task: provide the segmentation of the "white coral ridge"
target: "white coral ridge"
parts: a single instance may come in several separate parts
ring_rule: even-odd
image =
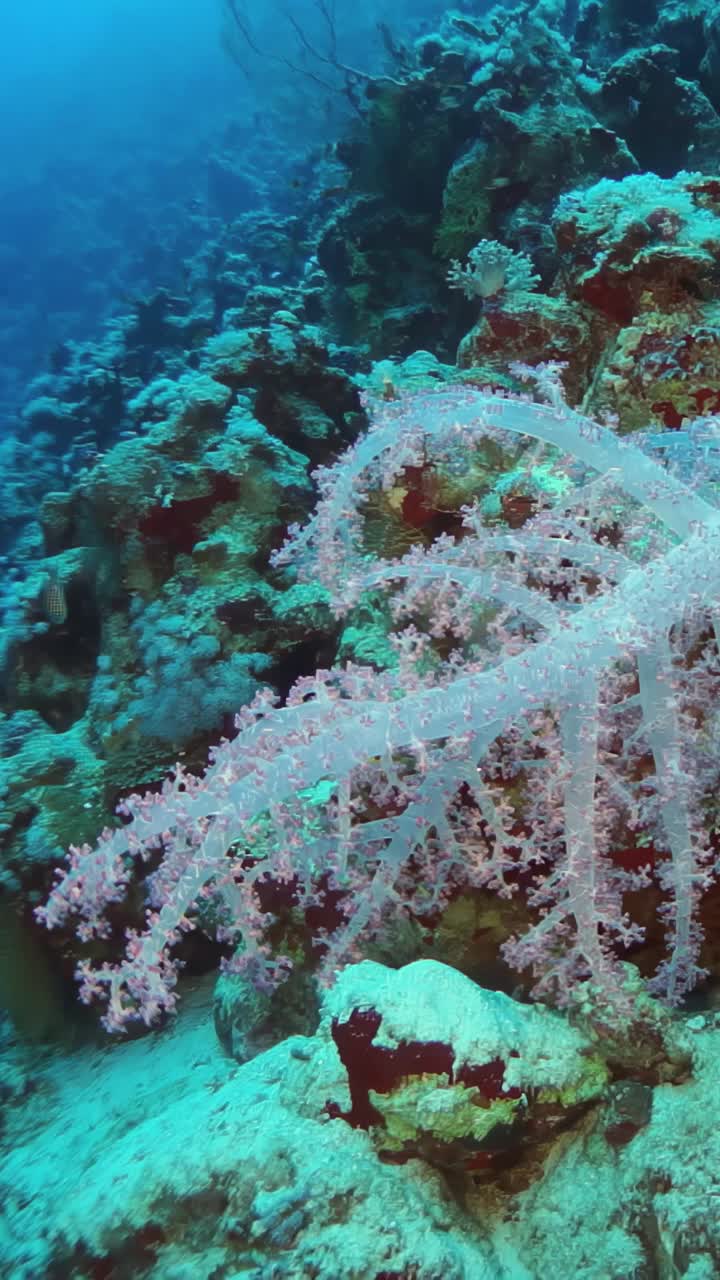
[[[346,967],[324,999],[320,1034],[326,1034],[331,1023],[346,1023],[355,1011],[375,1010],[382,1018],[373,1040],[373,1047],[395,1049],[403,1042],[438,1043],[450,1046],[454,1055],[453,1070],[456,1075],[465,1066],[480,1066],[498,1059],[506,1062],[502,1090],[531,1087],[563,1090],[575,1087],[587,1078],[589,1042],[581,1032],[556,1013],[544,1007],[522,1004],[501,992],[482,988],[462,973],[438,961],[422,959],[395,970],[370,960]]]

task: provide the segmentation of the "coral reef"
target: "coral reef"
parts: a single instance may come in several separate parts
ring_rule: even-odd
[[[241,87],[233,104],[199,80],[186,130],[144,141],[135,158],[114,140],[93,163],[58,134],[62,162],[5,185],[0,252],[7,295],[0,341],[0,570],[0,1103],[0,1270],[17,1280],[43,1275],[381,1280],[712,1277],[720,1268],[713,1137],[699,1139],[717,1087],[718,883],[716,555],[720,370],[720,20],[712,0],[519,0],[487,9],[400,0],[391,14],[325,3],[256,9],[226,0],[224,40]],[[111,1048],[74,999],[78,964],[85,999],[110,996],[107,1026],[131,1035]]]

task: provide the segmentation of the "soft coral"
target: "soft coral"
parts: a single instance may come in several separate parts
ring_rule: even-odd
[[[270,963],[256,885],[263,876],[297,880],[302,904],[312,906],[321,881],[343,891],[352,908],[345,923],[327,939],[326,971],[353,955],[391,904],[438,904],[457,877],[508,894],[517,889],[519,867],[540,918],[506,950],[514,964],[535,966],[538,992],[564,997],[583,978],[590,977],[610,1004],[621,997],[616,948],[637,940],[640,931],[623,913],[623,891],[652,872],[627,873],[609,856],[619,829],[643,829],[661,854],[656,871],[667,900],[668,954],[654,985],[673,1003],[698,979],[696,901],[711,872],[706,851],[704,804],[719,767],[713,736],[697,732],[697,703],[720,684],[715,640],[708,632],[703,659],[683,665],[687,633],[706,634],[720,590],[720,513],[708,482],[705,496],[653,455],[565,406],[553,369],[539,374],[550,404],[469,389],[440,391],[379,406],[374,428],[335,467],[320,474],[320,501],[314,518],[276,558],[328,587],[338,613],[352,606],[364,590],[395,584],[395,613],[426,622],[426,635],[411,626],[397,637],[398,664],[387,672],[350,666],[301,680],[281,709],[265,694],[238,717],[238,736],[218,746],[202,779],[178,773],[159,794],[126,801],[130,824],[103,835],[97,848],[78,851],[39,915],[51,928],[78,911],[86,935],[102,927],[103,911],[125,888],[128,858],[161,844],[164,862],[151,881],[154,911],[119,965],[82,969],[83,995],[108,997],[107,1025],[115,1030],[137,1015],[149,1021],[173,1003],[174,966],[167,955],[203,895],[216,899],[225,935],[242,942],[242,962],[256,969]],[[534,440],[546,445],[552,466],[574,482],[517,531],[486,528],[477,509],[466,512],[467,534],[386,564],[368,557],[362,542],[364,496],[432,454],[454,466],[487,436],[503,449]],[[718,478],[714,426],[673,434],[675,454],[686,469],[703,463],[706,482]],[[467,648],[440,663],[427,632],[454,634]],[[617,547],[602,534],[610,516],[625,529]],[[407,874],[411,859],[421,858],[422,876]]]

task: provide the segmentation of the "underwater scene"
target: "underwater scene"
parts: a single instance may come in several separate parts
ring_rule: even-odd
[[[714,0],[215,0],[38,0],[5,14],[0,69],[0,1280],[718,1280],[720,1276],[720,174],[720,5]]]

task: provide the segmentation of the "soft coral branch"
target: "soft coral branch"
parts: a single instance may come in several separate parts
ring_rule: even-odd
[[[77,850],[39,917],[53,927],[77,911],[85,936],[105,930],[105,908],[123,895],[134,857],[160,847],[164,858],[152,881],[155,906],[142,936],[129,935],[126,957],[116,966],[82,967],[83,994],[109,996],[108,1025],[115,1029],[136,1015],[151,1020],[173,1004],[176,972],[170,953],[204,896],[215,898],[224,928],[262,968],[268,953],[256,888],[261,877],[295,878],[308,902],[323,875],[343,891],[346,920],[329,940],[328,967],[353,954],[390,905],[439,902],[465,868],[467,882],[509,891],[507,875],[515,860],[532,871],[531,897],[543,914],[528,935],[509,948],[518,962],[535,962],[540,990],[560,994],[586,976],[620,1000],[614,940],[626,945],[638,936],[622,909],[623,878],[608,856],[610,817],[620,825],[642,801],[632,746],[613,753],[602,746],[603,690],[619,668],[640,671],[639,696],[624,703],[616,734],[635,713],[653,762],[653,841],[669,856],[660,863],[661,887],[668,893],[669,955],[657,981],[672,1001],[697,979],[696,900],[709,874],[703,840],[702,797],[682,764],[688,741],[668,658],[671,629],[684,619],[708,617],[720,590],[720,511],[655,459],[558,403],[549,406],[477,391],[444,391],[388,406],[372,431],[337,467],[323,474],[317,515],[278,558],[325,582],[343,608],[344,579],[353,571],[365,586],[391,581],[430,595],[442,576],[461,589],[477,587],[500,602],[512,625],[497,628],[493,648],[425,668],[412,660],[418,645],[403,645],[398,669],[382,672],[352,666],[300,681],[283,708],[263,694],[238,717],[238,737],[220,744],[201,779],[178,773],[157,796],[131,797],[124,805],[129,824],[103,836],[96,850]],[[423,449],[456,458],[487,434],[497,440],[536,438],[594,471],[634,506],[637,525],[654,554],[608,550],[588,531],[586,547],[575,535],[578,515],[570,492],[566,578],[573,590],[565,606],[552,600],[556,542],[531,522],[525,547],[522,530],[474,545],[477,530],[456,546],[447,540],[394,566],[373,564],[362,547],[362,503],[371,486],[389,482]],[[538,824],[524,839],[511,829],[499,774],[506,768],[525,781],[525,802]],[[419,887],[407,870],[414,854],[432,852],[432,871]],[[533,753],[537,720],[549,717],[558,730]],[[459,789],[466,788],[477,808],[477,830],[458,806]],[[373,816],[367,809],[367,791],[388,798],[387,811]],[[313,803],[310,792],[323,779],[329,787],[330,803]],[[563,508],[555,505],[552,520],[562,533]],[[258,831],[269,824],[271,836],[260,841]],[[598,793],[609,813],[598,815]],[[715,757],[706,777],[718,776]],[[449,611],[450,628],[462,620]]]

